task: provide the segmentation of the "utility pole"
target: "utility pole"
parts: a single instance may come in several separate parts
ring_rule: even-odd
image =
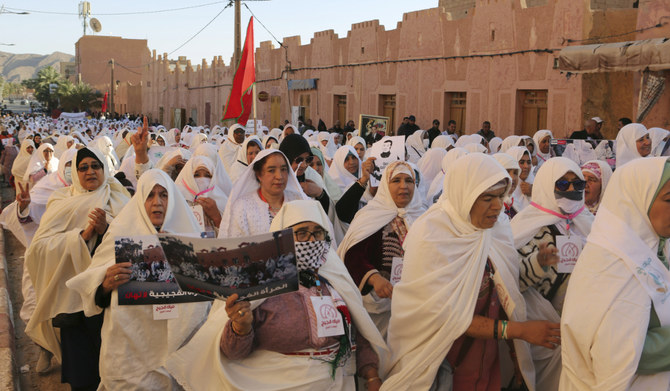
[[[114,91],[115,87],[114,78],[114,60],[113,58],[108,62],[111,66],[110,91],[110,117],[114,118],[115,107],[114,106]]]
[[[235,44],[234,59],[233,66],[236,67],[241,57],[241,0],[235,0],[235,28],[234,32],[235,36]]]

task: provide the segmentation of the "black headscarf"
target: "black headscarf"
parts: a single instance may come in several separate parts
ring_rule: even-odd
[[[292,134],[285,137],[279,146],[279,150],[285,154],[289,161],[289,162],[293,162],[294,159],[300,155],[306,152],[311,156],[311,149],[306,139],[302,136],[298,134]]]
[[[81,149],[77,151],[75,162],[76,160],[76,165],[74,166],[78,167],[80,162],[85,158],[88,157],[92,158],[96,160],[102,165],[104,166],[104,164],[90,149],[86,148]]]

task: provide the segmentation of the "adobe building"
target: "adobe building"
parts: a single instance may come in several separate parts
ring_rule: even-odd
[[[75,43],[75,62],[77,79],[89,84],[95,89],[103,93],[111,91],[110,87],[112,83],[111,72],[111,60],[114,59],[114,94],[115,112],[120,113],[140,114],[142,110],[142,70],[150,60],[150,53],[145,39],[127,39],[119,37],[92,35],[84,35]],[[110,102],[108,102],[108,111],[111,111]]]
[[[316,32],[308,44],[302,44],[300,37],[286,37],[278,49],[269,41],[261,42],[256,52],[257,90],[264,100],[258,102],[258,118],[271,128],[292,118],[292,108],[296,107],[316,125],[320,118],[330,127],[337,119],[343,124],[352,118],[358,125],[360,114],[381,115],[391,117],[391,129],[397,129],[403,116],[414,114],[421,129],[430,128],[433,119],[439,119],[443,128],[450,119],[456,120],[458,129],[465,133],[475,133],[487,119],[497,135],[532,134],[539,129],[551,129],[556,137],[565,137],[575,130],[582,129],[584,120],[597,115],[606,120],[602,131],[608,138],[615,138],[617,118],[625,117],[635,118],[638,108],[639,74],[632,72],[567,73],[559,69],[558,55],[564,47],[668,36],[670,26],[662,18],[670,14],[670,5],[664,0],[438,0],[435,8],[405,13],[395,28],[388,30],[376,20],[354,24],[345,37],[340,37],[331,30]],[[151,64],[143,70],[143,111],[168,127],[182,127],[186,118],[191,117],[199,124],[218,125],[230,90],[234,68],[223,63],[221,56],[193,67],[189,60],[172,61],[153,52]],[[643,122],[650,126],[667,127],[670,120],[670,93],[664,93]],[[638,34],[634,30],[657,25]]]

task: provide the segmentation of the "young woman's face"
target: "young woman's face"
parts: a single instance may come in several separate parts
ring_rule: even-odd
[[[350,153],[345,159],[344,164],[344,168],[350,173],[355,176],[359,175],[358,174],[359,164],[359,159],[355,156]]]

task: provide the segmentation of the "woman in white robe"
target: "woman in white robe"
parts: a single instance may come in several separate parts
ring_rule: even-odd
[[[334,142],[331,133],[323,131],[319,132],[317,137],[319,143],[319,147],[323,154],[325,159],[332,161],[337,150],[338,150],[338,146]]]
[[[57,171],[58,167],[58,159],[54,157],[54,149],[52,145],[47,143],[42,143],[38,149],[33,153],[23,178],[23,181],[29,183],[32,187],[47,175]]]
[[[98,320],[84,317],[81,297],[65,286],[66,281],[84,271],[91,264],[91,257],[112,219],[117,216],[129,198],[129,194],[115,178],[109,176],[101,153],[93,149],[84,148],[77,151],[73,166],[77,167],[77,175],[72,175],[72,186],[59,189],[51,195],[37,231],[24,257],[37,298],[35,310],[26,328],[26,334],[39,345],[52,353],[62,364],[62,379],[75,387],[90,385],[93,377],[97,377],[97,371],[89,372],[91,363],[97,368],[95,352],[96,344],[94,335]],[[55,321],[60,329],[60,342],[54,327]],[[63,353],[61,360],[61,346]]]
[[[202,144],[192,151],[192,156],[203,156],[207,157],[214,162],[214,174],[212,180],[215,185],[223,190],[223,191],[227,196],[232,190],[232,183],[228,174],[225,169],[221,160],[218,155],[216,146],[209,144]]]
[[[308,199],[291,168],[291,164],[283,153],[278,150],[263,150],[256,157],[236,182],[230,194],[223,214],[218,237],[222,238],[248,236],[269,232],[270,223],[285,202],[302,199]]]
[[[665,148],[668,138],[670,135],[670,131],[662,128],[654,127],[649,129],[648,128],[652,145],[651,156],[660,156]]]
[[[300,391],[323,390],[355,390],[354,377],[358,363],[353,355],[333,373],[331,365],[324,361],[333,359],[312,348],[301,350],[301,354],[282,353],[264,349],[254,349],[243,358],[233,359],[222,353],[222,336],[230,335],[231,330],[241,330],[234,325],[243,320],[248,321],[268,305],[302,293],[295,292],[249,303],[238,303],[234,308],[224,308],[212,313],[206,323],[187,345],[169,358],[167,367],[170,372],[186,390],[249,390],[266,391],[293,390]],[[379,359],[379,367],[384,366],[388,351],[383,340],[361,304],[361,296],[343,264],[333,248],[329,248],[318,266],[318,275],[327,281],[329,292],[336,291],[351,315],[351,321],[360,335],[369,343]],[[276,231],[307,222],[317,224],[332,236],[327,217],[317,202],[310,200],[301,200],[286,203],[272,222],[271,230]],[[379,376],[373,375],[376,370],[368,374],[358,374],[365,376],[370,390],[378,389],[380,382]],[[296,332],[286,332],[286,339],[295,338]],[[302,287],[301,292],[311,288]],[[248,335],[255,333],[252,325],[252,330]],[[300,243],[319,243],[313,241]],[[317,355],[311,358],[310,353]]]
[[[668,366],[668,331],[670,327],[670,308],[667,303],[670,274],[668,270],[666,238],[670,237],[670,211],[668,207],[670,196],[670,169],[667,158],[653,157],[631,161],[614,172],[584,248],[573,272],[561,320],[563,363],[560,387],[562,391],[585,390],[670,390],[670,372]]]
[[[366,142],[365,141],[362,137],[358,136],[352,136],[345,144],[354,147],[361,161],[364,161],[367,150]]]
[[[116,264],[114,246],[116,237],[151,235],[158,232],[192,234],[199,234],[199,228],[194,216],[172,180],[162,171],[153,169],[144,173],[139,181],[136,193],[111,224],[88,269],[66,283],[72,292],[79,295],[86,315],[90,316],[104,312],[104,320],[101,333],[102,343],[100,351],[100,372],[101,382],[98,390],[180,390],[163,366],[168,356],[184,344],[206,319],[210,306],[209,302],[175,304],[179,317],[171,319],[154,320],[152,305],[118,305],[118,287],[129,280],[131,271],[129,263]]]
[[[422,156],[426,153],[427,145],[428,143],[423,141],[428,139],[427,132],[424,130],[417,130],[407,138],[405,143],[406,153],[406,160],[412,163],[416,164]]]
[[[61,135],[58,139],[54,148],[54,157],[59,159],[64,152],[69,149],[74,145],[75,141],[73,137],[68,135]]]
[[[18,183],[25,187],[28,182],[24,181],[24,176],[29,164],[31,160],[31,155],[35,152],[35,147],[33,141],[29,139],[24,139],[21,143],[20,149],[18,154],[14,160],[12,165],[11,172],[15,182],[18,190]]]
[[[428,206],[434,203],[428,194],[434,180],[442,171],[442,161],[447,153],[446,149],[440,148],[430,148],[424,155],[417,164],[417,167],[422,175],[420,185],[421,193],[427,197],[421,201]]]
[[[437,174],[430,185],[426,198],[429,204],[434,204],[441,195],[443,191],[443,184],[445,175],[448,169],[455,161],[469,153],[465,148],[456,147],[449,150],[442,159],[441,164],[441,170]]]
[[[585,192],[585,205],[595,217],[599,206],[605,193],[606,188],[613,173],[611,168],[607,162],[599,160],[591,160],[583,164],[581,168],[584,178],[587,182]]]
[[[527,322],[525,303],[518,289],[518,263],[506,217],[501,216],[503,198],[508,190],[510,179],[504,168],[492,156],[481,154],[471,154],[457,160],[445,175],[443,197],[414,223],[404,242],[405,261],[400,282],[394,287],[388,341],[392,354],[391,364],[386,371],[388,377],[382,386],[382,390],[408,390],[449,389],[466,381],[473,383],[480,377],[489,377],[490,389],[501,388],[500,370],[497,361],[509,362],[499,349],[498,339],[514,340],[509,346],[514,348],[523,380],[530,391],[535,389],[534,370],[527,342],[549,346],[559,343],[557,324],[546,322]],[[451,349],[456,341],[466,352],[463,363],[466,368],[446,359],[461,355]],[[462,346],[466,338],[473,338],[472,346],[484,344],[489,349],[475,352]],[[478,373],[459,373],[470,367],[469,361],[476,361]],[[490,371],[480,369],[481,356],[491,362]],[[474,312],[482,303],[485,307],[482,315]],[[482,297],[482,288],[488,292]],[[494,282],[497,289],[490,289]]]
[[[385,169],[377,193],[371,201],[358,212],[351,223],[343,240],[338,248],[338,254],[344,262],[362,294],[364,305],[383,337],[386,337],[391,311],[392,286],[396,281],[391,282],[395,258],[402,258],[402,244],[411,225],[425,210],[415,186],[415,173],[408,163],[399,161],[389,164]]]
[[[534,142],[537,147],[536,155],[537,161],[536,170],[549,159],[553,156],[553,151],[550,142],[553,137],[553,133],[549,130],[538,130],[533,137]]]
[[[112,172],[112,176],[119,168],[119,160],[113,147],[112,141],[106,136],[102,136],[95,139],[91,144],[92,147],[97,149],[102,152],[107,160],[107,164],[110,168]]]
[[[651,152],[651,140],[649,136],[649,132],[644,125],[637,123],[631,123],[621,128],[616,138],[616,166],[618,169],[630,161],[638,158],[650,156]]]
[[[230,173],[230,178],[232,182],[235,182],[253,160],[258,153],[263,149],[261,141],[256,135],[246,138],[242,144],[241,148],[238,149],[235,160],[231,167]]]
[[[512,194],[514,201],[513,207],[517,213],[527,207],[530,203],[532,199],[532,190],[535,176],[533,170],[531,154],[526,147],[512,147],[505,152],[516,160],[520,166],[519,181],[518,185]]]
[[[199,155],[193,157],[186,163],[175,181],[177,187],[191,208],[198,204],[202,207],[204,215],[203,220],[205,231],[214,231],[216,234],[221,221],[221,217],[228,199],[223,189],[217,186],[214,177],[215,170],[214,163],[208,157]]]

